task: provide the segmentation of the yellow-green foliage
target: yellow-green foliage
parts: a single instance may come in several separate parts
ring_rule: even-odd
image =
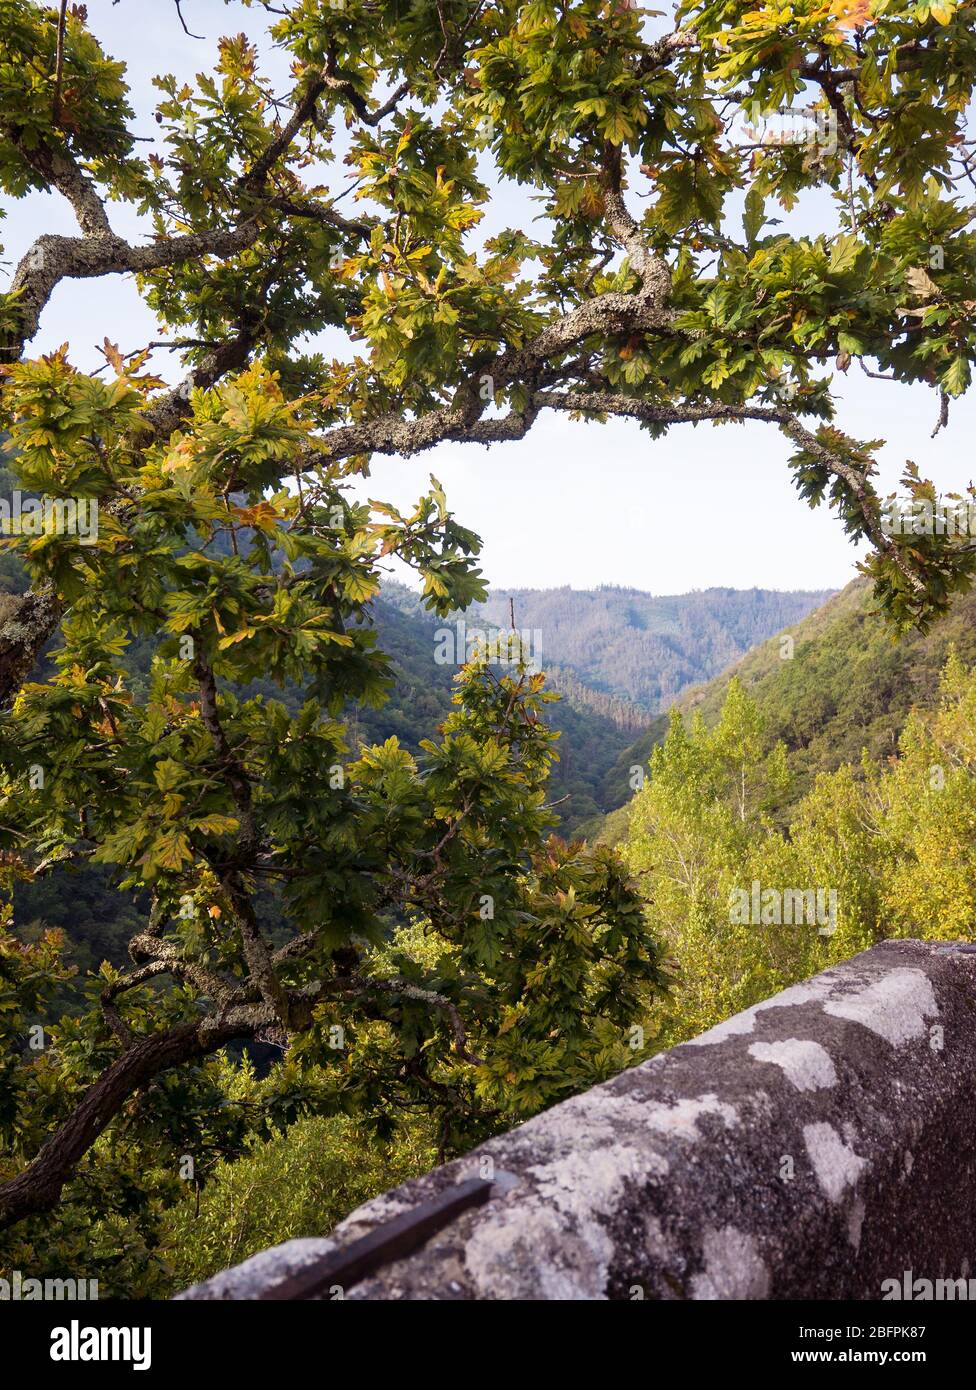
[[[166,1218],[160,1253],[171,1272],[172,1288],[175,1292],[268,1246],[293,1238],[325,1235],[346,1215],[370,1197],[427,1170],[437,1162],[431,1124],[416,1121],[402,1127],[394,1141],[385,1145],[347,1116],[302,1119],[268,1142],[252,1141],[248,1154],[234,1162],[222,1163],[196,1203],[193,1191]]]
[[[699,717],[687,725],[676,712],[666,741],[652,753],[650,780],[634,800],[625,857],[641,882],[650,925],[667,941],[678,980],[670,1000],[653,1007],[649,1020],[658,1047],[678,1043],[785,986],[888,937],[973,938],[976,917],[976,671],[968,671],[953,652],[944,670],[940,706],[932,715],[912,714],[901,736],[898,755],[881,764],[868,759],[820,776],[783,826],[780,812],[789,799],[790,766],[782,744],[770,749],[756,705],[733,680],[718,725],[710,730]],[[736,920],[736,891],[750,892],[756,882],[764,892],[813,889],[836,894],[836,914],[802,924]]]

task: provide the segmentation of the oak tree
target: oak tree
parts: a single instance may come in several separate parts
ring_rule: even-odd
[[[679,425],[764,423],[779,431],[802,499],[832,506],[849,536],[873,544],[865,565],[894,621],[927,623],[972,579],[976,554],[966,536],[891,534],[873,480],[877,442],[851,438],[836,415],[831,371],[853,366],[933,388],[938,422],[969,385],[974,336],[971,148],[965,121],[976,69],[971,0],[797,0],[781,5],[687,0],[668,24],[626,0],[289,0],[253,5],[253,32],[224,39],[216,69],[193,77],[159,74],[154,141],[137,132],[123,68],[91,33],[84,6],[0,0],[0,186],[9,199],[42,189],[71,205],[78,234],[41,233],[21,257],[0,306],[3,422],[25,492],[98,501],[98,539],[89,546],[53,523],[12,537],[31,587],[0,614],[0,838],[8,880],[67,862],[109,863],[151,906],[124,974],[104,967],[94,1012],[62,1023],[55,1048],[3,1053],[8,1147],[0,1215],[7,1224],[51,1207],[74,1177],[117,1127],[153,1126],[175,1155],[200,1114],[217,1087],[215,1053],[240,1038],[287,1042],[284,1089],[302,1093],[302,1065],[335,1070],[350,1106],[430,1106],[451,1146],[569,1093],[628,1061],[626,1029],[661,980],[659,953],[615,857],[546,839],[545,775],[551,750],[539,677],[474,665],[462,674],[456,711],[417,763],[399,746],[347,749],[341,713],[352,701],[381,700],[388,669],[368,623],[383,559],[394,554],[419,571],[429,608],[447,614],[482,595],[477,536],[457,522],[436,482],[411,514],[353,500],[347,485],[378,455],[410,456],[449,442],[500,446],[528,435],[543,411],[635,421],[649,443]],[[30,348],[59,285],[91,281],[91,318],[104,342],[105,370],[77,371],[67,348],[39,357]],[[57,943],[28,946],[8,932],[2,959],[7,1040],[42,1012]],[[98,280],[133,275],[165,344],[117,344],[119,325],[99,322]],[[506,181],[528,189],[542,217],[484,239],[478,224]],[[791,235],[774,215],[812,191],[825,221],[819,236]],[[301,687],[306,703],[298,715],[246,693],[258,676]],[[771,140],[769,112],[810,108],[813,139]],[[269,884],[281,900],[288,930],[269,934],[254,905]],[[261,63],[270,42],[289,56],[291,90],[278,90]],[[127,644],[157,643],[149,681],[132,681]],[[146,233],[126,239],[115,225],[121,203],[140,213]],[[439,942],[435,960],[396,941],[412,928]],[[158,374],[158,353],[177,353],[185,374],[175,387]],[[329,1042],[335,1027],[360,1040],[338,1062]],[[909,470],[907,490],[934,499],[931,483]]]

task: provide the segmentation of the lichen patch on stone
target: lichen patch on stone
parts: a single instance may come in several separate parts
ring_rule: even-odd
[[[723,1102],[713,1093],[697,1097],[682,1098],[669,1105],[657,1104],[645,1106],[645,1122],[650,1128],[662,1133],[693,1141],[702,1138],[697,1124],[705,1116],[714,1115],[722,1119],[727,1127],[733,1127],[737,1122],[737,1113],[733,1107]]]
[[[719,1229],[710,1229],[705,1232],[703,1242],[704,1269],[693,1277],[691,1288],[692,1298],[697,1300],[762,1299],[768,1297],[770,1284],[769,1271],[761,1257],[758,1243],[753,1235],[730,1226]]]
[[[855,1251],[860,1249],[861,1236],[866,1210],[864,1201],[857,1197],[852,1204],[848,1217],[848,1238]]]
[[[527,1297],[560,1300],[595,1300],[605,1298],[609,1264],[613,1255],[613,1242],[603,1223],[578,1200],[576,1212],[570,1212],[563,1203],[561,1212],[534,1197],[519,1210],[499,1211],[494,1220],[477,1225],[464,1245],[464,1265],[479,1298],[516,1299]]]
[[[780,1041],[768,1043],[758,1041],[750,1045],[748,1054],[760,1062],[767,1062],[779,1066],[798,1091],[811,1091],[836,1085],[838,1080],[836,1071],[830,1056],[822,1045],[814,1041],[791,1038]]]
[[[923,1035],[927,1018],[939,1016],[939,1009],[931,982],[922,970],[899,967],[864,987],[841,997],[829,999],[824,1006],[825,1012],[831,1016],[859,1023],[897,1047]]]
[[[806,1149],[821,1189],[832,1202],[838,1202],[848,1188],[854,1186],[868,1161],[845,1144],[841,1136],[833,1126],[823,1121],[804,1126],[803,1135]]]

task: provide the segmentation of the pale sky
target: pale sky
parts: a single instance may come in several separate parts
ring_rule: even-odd
[[[446,444],[412,460],[378,458],[360,492],[405,506],[425,489],[431,471],[441,480],[457,518],[484,538],[483,568],[496,588],[620,584],[662,594],[712,586],[806,589],[840,587],[853,577],[855,554],[835,517],[824,508],[812,511],[797,500],[786,464],[790,446],[774,427],[759,424],[675,427],[667,438],[653,442],[629,421],[587,426],[547,411],[523,442],[492,448]],[[171,0],[87,0],[91,27],[109,52],[127,63],[139,135],[155,136],[153,74],[165,70],[184,78],[212,66],[218,36],[243,30],[256,37],[264,23],[263,11],[217,0],[183,0],[188,27],[206,37],[204,43],[184,36]],[[859,439],[883,438],[881,490],[893,491],[906,458],[914,460],[942,491],[960,490],[972,480],[971,446],[976,418],[972,395],[952,405],[949,427],[931,440],[939,404],[932,391],[868,379],[854,363],[839,385],[838,426]],[[75,366],[91,369],[103,362],[93,346],[107,336],[128,352],[159,335],[131,280],[111,276],[99,281],[62,282],[48,306],[31,351],[44,352],[67,340]],[[60,198],[35,194],[17,203],[4,197],[2,284],[34,237],[43,232],[76,232],[71,213]],[[481,236],[507,225],[528,225],[536,210],[520,190],[507,186],[482,226]],[[812,234],[831,230],[830,207],[814,197],[782,223]],[[109,209],[118,231],[136,237],[140,229],[131,211],[115,204]],[[272,52],[266,64],[286,90],[288,62]],[[154,366],[165,373],[164,354],[157,354]]]

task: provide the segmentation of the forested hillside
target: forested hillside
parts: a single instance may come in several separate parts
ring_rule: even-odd
[[[374,602],[373,613],[380,647],[392,657],[395,683],[388,701],[379,708],[357,707],[348,713],[350,742],[379,743],[394,735],[413,752],[417,750],[421,739],[429,738],[451,710],[458,666],[435,662],[435,633],[445,625],[408,602],[405,612],[402,597],[394,586],[384,586],[383,595]],[[549,779],[549,799],[559,818],[559,833],[570,837],[606,810],[601,798],[606,773],[633,736],[633,725],[622,726],[581,697],[582,683],[546,669],[547,683],[564,697],[546,707],[547,723],[561,734],[555,746],[556,758]]]
[[[482,622],[508,627],[511,601],[517,629],[539,630],[544,667],[554,673],[565,668],[585,687],[621,702],[618,718],[633,706],[650,717],[662,712],[687,686],[714,677],[759,641],[802,618],[829,598],[830,590],[784,592],[759,589],[716,588],[676,595],[658,595],[610,585],[593,590],[577,590],[567,586],[550,589],[517,589],[492,592],[485,604],[474,605],[466,615],[469,626]]]
[[[788,986],[885,939],[904,937],[952,940],[976,938],[976,671],[952,650],[925,696],[926,709],[913,711],[893,742],[883,737],[881,754],[819,770],[814,782],[804,748],[775,736],[774,705],[758,683],[751,696],[737,676],[725,685],[718,718],[707,724],[697,708],[689,717],[674,709],[664,741],[652,750],[649,778],[634,800],[620,845],[641,886],[649,924],[666,940],[678,985],[672,998],[653,1005],[656,1046],[672,1046]],[[889,673],[881,672],[881,687],[904,694],[905,677],[886,685]]]
[[[681,695],[675,703],[682,712],[699,711],[707,725],[716,724],[731,680],[735,676],[757,704],[770,742],[782,740],[792,756],[794,801],[808,791],[817,774],[859,761],[863,748],[875,759],[895,755],[899,735],[911,708],[933,709],[938,699],[940,673],[952,645],[965,663],[976,662],[976,591],[958,596],[950,612],[923,634],[915,630],[896,638],[875,607],[869,581],[860,578],[782,634],[792,638],[792,648],[781,642],[779,634],[753,649],[720,676]],[[668,718],[662,714],[622,753],[601,791],[606,805],[623,809],[633,792],[629,781],[633,765],[646,765],[651,749],[667,734]],[[625,810],[611,816],[603,834],[618,838]]]

